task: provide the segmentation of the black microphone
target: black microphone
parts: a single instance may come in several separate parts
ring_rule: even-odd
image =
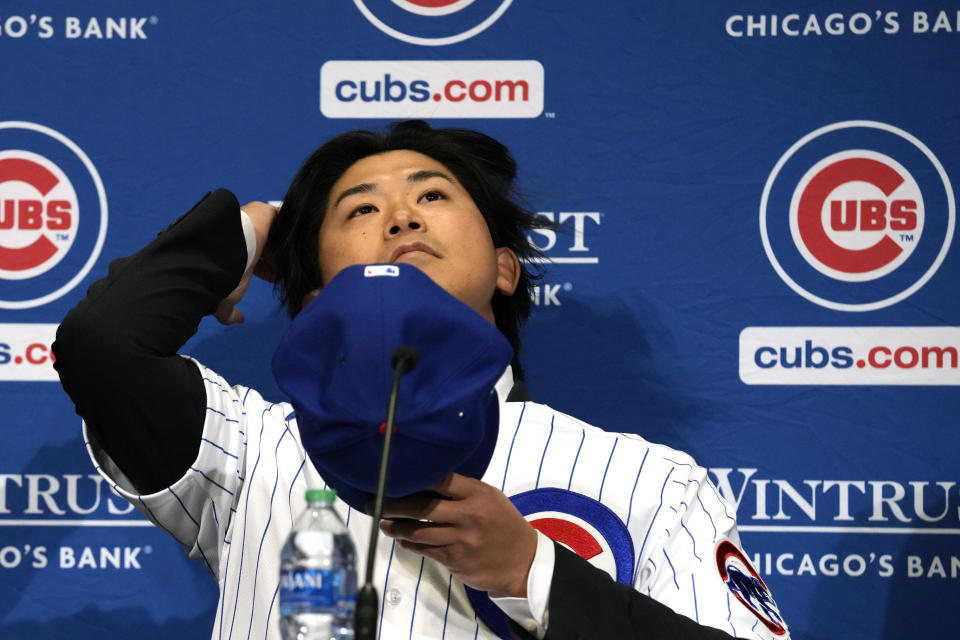
[[[399,371],[402,369],[401,373],[406,373],[411,371],[416,367],[419,362],[420,355],[418,350],[414,347],[409,345],[402,345],[394,351],[391,360],[391,367],[395,370]]]
[[[391,366],[395,372],[389,399],[384,434],[384,446],[380,464],[378,484],[374,503],[364,585],[358,593],[355,614],[355,640],[376,640],[376,622],[379,605],[377,593],[372,583],[374,563],[387,476],[389,467],[389,457],[394,427],[394,419],[400,379],[402,375],[411,371],[417,366],[420,356],[419,352],[415,347],[408,345],[401,345],[394,352],[391,358]]]

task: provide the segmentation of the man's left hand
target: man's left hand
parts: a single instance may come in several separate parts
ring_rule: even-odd
[[[396,539],[400,546],[437,561],[446,566],[451,573],[464,583],[476,589],[489,592],[490,597],[526,597],[527,578],[537,547],[537,533],[501,491],[478,480],[454,473],[428,489],[435,494],[423,493],[401,498],[385,499],[380,527],[384,534]]]

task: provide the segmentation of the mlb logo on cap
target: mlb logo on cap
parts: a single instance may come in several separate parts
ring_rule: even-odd
[[[454,472],[480,479],[490,461],[498,433],[499,407],[494,386],[512,358],[512,348],[495,326],[410,265],[359,265],[342,270],[292,322],[273,357],[272,368],[279,387],[292,400],[304,447],[321,476],[350,506],[363,511],[375,492],[383,439],[379,427],[384,422],[392,379],[391,356],[400,345],[411,345],[421,353],[418,366],[401,379],[386,496],[399,497],[425,489]]]
[[[364,269],[364,276],[368,278],[373,277],[388,276],[395,277],[399,277],[399,267],[396,265],[367,265]]]

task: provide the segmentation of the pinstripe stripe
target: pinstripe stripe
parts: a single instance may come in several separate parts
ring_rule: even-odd
[[[615,451],[620,438],[617,438],[616,437],[608,459],[601,483],[599,494],[597,500],[602,502],[602,498],[603,490],[608,471]]]
[[[232,634],[236,617],[245,553],[246,533],[246,527],[249,514],[249,502],[251,491],[245,491],[246,497],[244,507],[244,521],[241,536],[241,551],[240,564],[237,575],[236,584],[236,589],[233,607],[233,613],[228,638],[232,638]],[[258,455],[250,475],[251,482],[256,473],[262,453],[262,449],[258,447]],[[261,415],[261,422],[260,439],[262,440],[265,424],[263,417],[268,411],[264,410]]]
[[[180,540],[177,536],[162,523],[160,521],[155,515],[147,504],[147,503],[143,501],[142,496],[138,495],[137,498],[142,506],[146,509],[148,513],[150,518],[154,523],[175,540]]]
[[[731,516],[727,510],[725,502],[712,484],[708,483],[717,499],[721,506],[724,512],[725,516],[735,524],[736,520]]]
[[[292,527],[294,518],[292,504],[292,491],[296,483],[296,481],[303,469],[305,465],[306,459],[304,458],[301,462],[301,464],[296,473],[290,482],[290,486],[288,490],[288,510],[290,513],[290,522]]]
[[[446,598],[446,604],[443,622],[441,640],[445,640],[445,633],[446,629],[451,597],[452,585],[452,574],[449,575],[448,582],[448,586]]]
[[[223,388],[223,385],[219,381],[215,380],[205,377],[203,377],[202,380],[209,382],[214,385],[220,389],[221,393],[227,394],[230,400],[234,403],[239,403],[240,401],[230,395],[230,390]]]
[[[419,589],[421,583],[425,559],[421,556],[420,568],[415,589],[413,607],[411,614],[409,635],[409,639],[413,640],[413,632],[415,620]]]
[[[679,590],[679,585],[677,581],[676,572],[673,564],[664,548],[663,553],[670,567],[672,572],[673,580],[677,589]]]
[[[691,572],[691,582],[693,595],[693,599],[695,611],[695,621],[699,623],[698,605],[697,600],[695,581],[695,576]]]
[[[384,616],[384,610],[386,601],[387,585],[389,581],[390,572],[396,544],[395,539],[391,545],[391,549],[386,571],[382,593],[384,594],[381,600],[381,608],[377,636],[378,638],[382,637],[382,627]]]
[[[733,636],[736,637],[736,630],[732,622],[732,613],[730,601],[730,592],[726,592],[726,597],[728,609],[728,623],[730,624]]]
[[[225,600],[225,591],[229,576],[229,569],[232,546],[232,541],[228,541],[225,537],[224,542],[228,547],[225,562],[223,582],[223,585],[218,604],[217,616],[219,620],[218,638],[222,640],[223,620],[223,607]]]
[[[173,495],[182,508],[184,512],[199,530],[200,526],[199,523],[191,514],[177,494],[173,490],[173,489],[168,487],[167,490],[171,495]]]
[[[238,456],[235,455],[229,452],[221,446],[213,442],[205,437],[201,437],[201,441],[206,442],[214,447],[218,449],[228,456],[235,459],[235,460],[239,460]]]
[[[212,484],[216,486],[233,497],[234,493],[212,479],[210,478],[200,470],[192,466],[191,465],[190,470],[195,472],[199,474],[206,480]]]
[[[167,491],[174,496],[188,517],[197,527],[198,533],[196,543],[197,547],[206,566],[208,571],[212,576],[216,577],[216,573],[213,569],[200,543],[199,537],[200,527],[199,523],[193,517],[177,494],[172,489],[168,487]]]
[[[632,506],[637,485],[646,459],[650,451],[649,446],[647,448],[638,470],[631,494],[628,509],[628,513],[626,521],[626,526],[629,527],[630,520],[632,513]]]
[[[219,531],[220,525],[216,510],[216,505],[215,501],[211,499],[210,502],[212,507],[212,511],[214,516],[215,522]]]
[[[508,453],[506,463],[505,465],[503,478],[501,486],[501,491],[504,491],[506,479],[510,466],[510,460],[518,431],[523,420],[523,416],[528,403],[524,402],[521,410]]]
[[[252,631],[253,615],[256,605],[256,592],[258,584],[257,578],[259,573],[260,560],[265,539],[269,530],[272,519],[273,503],[279,481],[279,464],[275,464],[275,479],[270,501],[267,521],[263,532],[258,550],[251,596],[251,603],[250,607],[251,613],[247,639],[249,640]],[[284,430],[278,440],[275,448],[274,457],[275,463],[277,460],[277,454],[284,438],[289,432]]]
[[[687,528],[682,521],[680,523],[682,528],[686,531],[689,536],[691,540],[693,550],[693,554],[697,559],[698,561],[702,562],[702,560],[697,554],[695,545],[696,545],[694,536]]]
[[[537,478],[535,484],[535,488],[539,488],[539,483],[542,469],[545,458],[546,453],[554,430],[554,424],[555,414],[551,416],[550,431],[542,453],[540,464],[538,468]]]
[[[568,486],[567,488],[569,491],[572,484],[572,480],[576,467],[583,444],[585,437],[585,429],[582,429],[582,435],[573,464],[571,468],[570,476],[568,482]]]
[[[279,579],[276,587],[267,612],[265,622],[264,636],[264,640],[268,638],[270,630],[270,616],[272,612],[273,607],[276,600],[279,589]]]
[[[637,566],[634,572],[633,581],[635,584],[640,565],[640,558],[642,558],[644,549],[650,532],[658,514],[663,505],[663,493],[667,483],[674,468],[671,468],[664,480],[664,481],[660,494],[660,503],[657,509],[651,519],[650,524],[646,533],[638,555],[638,559]]]
[[[714,522],[710,513],[703,504],[698,492],[696,497],[700,505],[704,512],[707,516],[713,529],[713,540],[716,541],[717,537],[717,531]]]

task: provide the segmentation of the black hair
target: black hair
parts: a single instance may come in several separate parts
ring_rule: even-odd
[[[299,313],[303,296],[322,285],[319,265],[318,236],[333,185],[356,162],[366,157],[394,150],[410,150],[430,157],[449,169],[472,198],[485,220],[495,247],[508,247],[520,260],[520,276],[514,294],[507,296],[495,291],[492,307],[496,325],[514,349],[513,370],[517,380],[524,378],[519,359],[520,344],[519,329],[531,312],[531,289],[543,278],[539,265],[545,256],[525,238],[528,230],[555,226],[548,220],[534,214],[518,204],[512,190],[517,171],[516,162],[503,144],[484,134],[466,129],[434,129],[421,120],[395,122],[385,133],[362,130],[347,132],[329,140],[310,155],[297,172],[284,198],[281,210],[271,228],[268,241],[277,270],[277,292],[291,317]]]

